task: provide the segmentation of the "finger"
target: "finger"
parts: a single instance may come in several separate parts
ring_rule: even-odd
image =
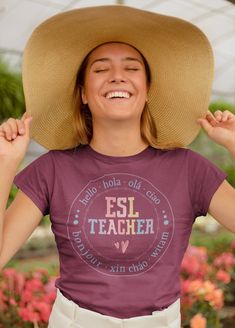
[[[235,115],[231,114],[233,115],[229,115],[228,117],[228,120],[235,120]]]
[[[16,119],[12,118],[9,118],[7,122],[9,124],[11,132],[11,134],[9,135],[11,138],[12,139],[16,138],[16,137],[18,133],[18,128],[17,124]]]
[[[22,116],[19,122],[18,121],[19,127],[19,132],[22,136],[23,135],[26,133],[26,134],[29,138],[29,125],[32,119],[32,117],[29,113],[25,111]]]
[[[19,134],[23,135],[25,131],[24,122],[22,120],[18,120],[18,118],[16,121],[18,126],[18,130]]]
[[[214,117],[215,115],[216,120],[221,121],[223,116],[223,112],[220,110],[218,110],[214,112]]]
[[[219,122],[217,120],[209,110],[206,115],[206,118],[209,123],[213,126],[216,126]]]
[[[224,122],[234,117],[234,114],[227,110],[223,112],[222,122],[223,121]]]
[[[198,119],[197,121],[205,131],[209,136],[212,132],[213,128],[213,126],[205,119]]]
[[[12,140],[11,135],[12,137],[12,132],[11,125],[7,122],[9,121],[5,122],[1,125],[1,131],[4,132],[5,136],[5,138],[9,140],[9,141]]]

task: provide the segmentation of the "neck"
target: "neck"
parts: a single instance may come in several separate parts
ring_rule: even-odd
[[[96,127],[93,123],[93,136],[90,145],[94,150],[105,155],[114,156],[129,156],[134,155],[140,152],[145,149],[149,145],[142,139],[139,126],[138,124],[130,129],[130,126],[123,126],[118,124],[116,128],[112,126],[107,127]]]

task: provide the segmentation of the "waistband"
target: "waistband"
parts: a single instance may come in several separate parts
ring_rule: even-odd
[[[125,319],[122,319],[98,313],[81,307],[72,301],[68,299],[62,294],[57,287],[57,295],[54,306],[60,311],[63,315],[68,317],[80,326],[82,327],[111,328],[119,328],[123,327],[127,328],[146,327],[150,328],[152,327],[156,328],[157,327],[166,328],[164,327],[180,328],[180,299],[178,299],[166,309],[159,311],[153,311],[151,315],[146,315],[133,317]]]

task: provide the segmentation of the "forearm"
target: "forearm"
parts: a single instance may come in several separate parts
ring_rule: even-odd
[[[5,213],[9,196],[14,177],[17,171],[18,165],[18,164],[13,161],[7,160],[5,160],[1,158],[0,163],[0,249],[1,251],[2,243],[2,238],[4,219]]]

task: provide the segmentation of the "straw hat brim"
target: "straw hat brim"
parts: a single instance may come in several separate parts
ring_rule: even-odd
[[[200,130],[200,126],[196,123],[196,119],[205,115],[208,109],[213,77],[213,56],[210,44],[206,36],[201,30],[191,23],[178,18],[159,14],[125,6],[117,6],[113,5],[76,9],[53,16],[38,26],[32,34],[25,48],[23,59],[23,82],[26,104],[26,111],[34,117],[31,126],[30,137],[47,149],[65,149],[72,148],[80,144],[72,123],[73,104],[73,95],[77,72],[84,58],[92,49],[101,44],[112,41],[125,42],[137,48],[145,57],[149,65],[151,73],[151,84],[148,96],[148,106],[156,125],[158,134],[158,148],[184,147],[192,142]]]

